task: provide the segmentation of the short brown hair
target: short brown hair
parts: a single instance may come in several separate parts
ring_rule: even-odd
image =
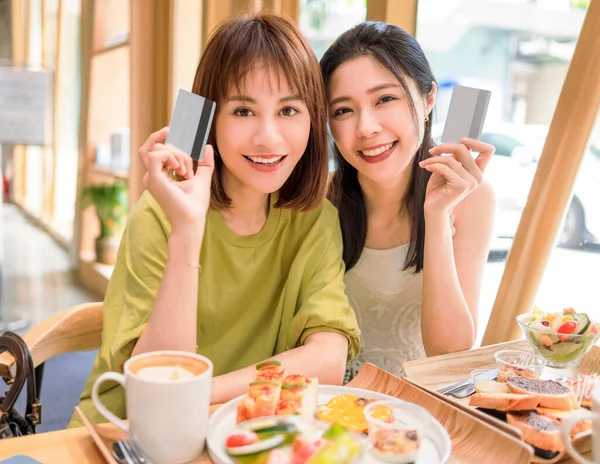
[[[226,98],[231,85],[238,88],[245,75],[258,64],[264,64],[286,78],[290,87],[298,93],[308,108],[311,122],[308,144],[305,152],[289,177],[280,189],[278,206],[304,212],[317,206],[325,196],[328,168],[328,142],[324,84],[317,60],[310,46],[296,27],[284,17],[266,11],[242,16],[226,21],[217,28],[208,41],[195,75],[192,91],[217,103],[217,115],[219,110],[219,102]],[[207,141],[215,147],[215,173],[213,177],[211,192],[211,208],[220,209],[231,207],[231,200],[225,192],[222,180],[223,161],[218,153],[214,124]]]

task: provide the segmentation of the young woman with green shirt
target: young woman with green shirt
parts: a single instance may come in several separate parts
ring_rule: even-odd
[[[93,422],[104,421],[91,402],[91,387],[98,376],[105,371],[119,371],[130,356],[156,350],[197,351],[214,362],[212,403],[221,403],[244,393],[253,377],[254,364],[269,358],[280,360],[290,372],[318,378],[325,384],[341,384],[346,362],[359,352],[359,329],[344,290],[341,234],[336,210],[325,198],[328,155],[324,87],[316,58],[297,28],[281,17],[265,13],[234,19],[222,25],[212,36],[199,63],[192,91],[218,103],[214,123],[203,158],[196,170],[190,157],[164,144],[169,128],[153,133],[139,150],[147,171],[144,180],[147,189],[131,213],[104,301],[103,342],[79,405]],[[122,418],[125,414],[124,391],[109,384],[101,392],[102,402]],[[174,170],[182,181],[172,182],[168,170]],[[80,425],[75,417],[70,425]]]

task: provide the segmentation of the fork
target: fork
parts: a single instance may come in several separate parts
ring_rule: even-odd
[[[113,443],[112,450],[112,454],[119,463],[124,464],[152,464],[152,462],[145,454],[133,436],[132,437],[119,440]]]
[[[521,352],[517,359],[512,363],[518,366],[527,366],[531,364],[533,360],[537,358],[536,355],[531,353]]]
[[[457,396],[464,391],[470,391],[474,386],[474,380],[470,378],[463,381],[456,383],[444,388],[438,389],[437,392],[443,395],[447,395],[449,394],[456,397],[461,398],[466,396]],[[488,372],[484,378],[491,380],[495,380],[497,377],[497,369],[490,369],[486,372]],[[467,395],[468,396],[474,392],[474,389],[473,392]]]

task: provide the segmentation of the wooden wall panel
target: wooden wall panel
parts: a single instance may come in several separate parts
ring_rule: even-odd
[[[367,0],[367,20],[378,21],[384,21],[389,23],[398,25],[414,36],[416,32],[417,14],[418,0]]]

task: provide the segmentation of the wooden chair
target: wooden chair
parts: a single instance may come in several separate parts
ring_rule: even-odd
[[[95,350],[100,347],[102,339],[102,301],[77,305],[59,312],[45,321],[34,327],[23,337],[29,347],[36,370],[36,381],[40,390],[42,380],[44,363],[49,359],[58,355],[70,352]],[[16,372],[15,359],[11,354],[5,352],[0,355],[0,377],[13,378]]]

